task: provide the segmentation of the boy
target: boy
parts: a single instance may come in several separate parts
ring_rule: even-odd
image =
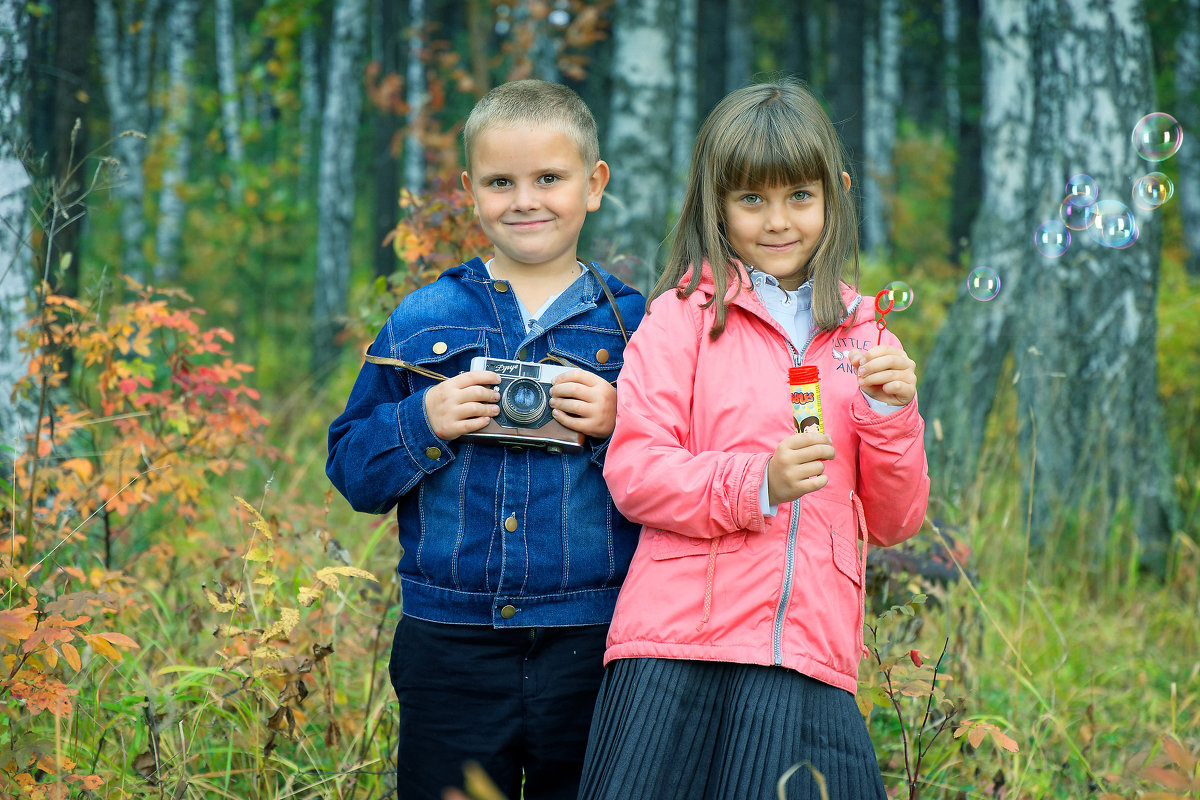
[[[599,156],[595,122],[585,103],[568,87],[528,79],[499,86],[479,101],[466,122],[464,188],[472,194],[482,228],[495,248],[490,260],[471,259],[404,299],[373,342],[344,411],[330,426],[327,474],[356,510],[379,514],[397,506],[403,610],[395,635],[389,670],[400,705],[398,792],[400,800],[440,798],[443,787],[462,784],[462,762],[476,760],[510,798],[575,798],[598,684],[608,624],[639,530],[616,512],[602,477],[603,456],[615,422],[615,387],[626,342],[645,310],[642,295],[596,267],[576,260],[577,243],[586,212],[598,210],[610,172]],[[556,373],[546,401],[557,424],[535,429],[530,443],[481,438],[501,413],[500,375],[471,360],[483,357],[544,364]],[[506,391],[504,425],[517,414]],[[515,401],[538,400],[536,387]]]

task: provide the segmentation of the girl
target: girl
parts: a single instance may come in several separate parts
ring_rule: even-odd
[[[616,422],[604,469],[616,506],[643,530],[607,639],[606,671],[591,729],[580,798],[719,799],[774,798],[777,779],[793,765],[805,763],[824,778],[830,798],[884,798],[881,775],[854,694],[861,655],[865,542],[889,546],[915,534],[923,521],[929,489],[913,365],[892,333],[875,329],[873,306],[839,278],[851,255],[857,282],[856,219],[841,147],[830,121],[813,96],[795,82],[786,81],[738,89],[715,107],[698,134],[673,250],[641,326],[626,351]],[[813,426],[797,433],[789,394],[788,369],[802,364],[818,366],[825,434]],[[818,797],[815,780],[805,768],[788,780],[789,797]]]

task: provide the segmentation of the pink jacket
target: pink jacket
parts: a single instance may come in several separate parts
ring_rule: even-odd
[[[847,286],[843,293],[851,313],[833,332],[817,331],[802,354],[803,363],[819,367],[823,419],[837,455],[825,465],[827,487],[780,506],[775,517],[762,515],[759,496],[766,464],[778,443],[795,431],[787,373],[800,360],[782,328],[770,317],[747,280],[728,308],[726,331],[714,342],[708,334],[716,312],[701,308],[715,289],[706,268],[698,291],[680,300],[672,290],[655,299],[628,347],[619,380],[616,426],[603,470],[618,510],[644,527],[610,627],[605,661],[633,657],[715,660],[787,667],[854,693],[862,647],[865,541],[890,546],[915,534],[924,520],[929,486],[923,442],[924,425],[915,401],[885,417],[871,410],[842,351],[875,346],[878,337],[873,306]],[[885,330],[883,340],[894,345],[899,341]]]

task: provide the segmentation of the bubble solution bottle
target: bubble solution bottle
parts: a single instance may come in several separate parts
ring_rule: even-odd
[[[814,418],[820,432],[824,432],[823,418],[821,412],[819,377],[818,367],[810,366],[791,367],[788,374],[794,421],[798,432],[802,432],[811,425]]]

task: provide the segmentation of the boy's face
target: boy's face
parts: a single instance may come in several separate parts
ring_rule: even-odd
[[[551,127],[490,128],[482,132],[473,144],[471,162],[462,174],[463,187],[472,194],[482,228],[495,247],[493,270],[540,268],[549,273],[575,263],[578,237],[587,213],[598,209],[610,173],[604,161],[586,165],[572,137]]]

